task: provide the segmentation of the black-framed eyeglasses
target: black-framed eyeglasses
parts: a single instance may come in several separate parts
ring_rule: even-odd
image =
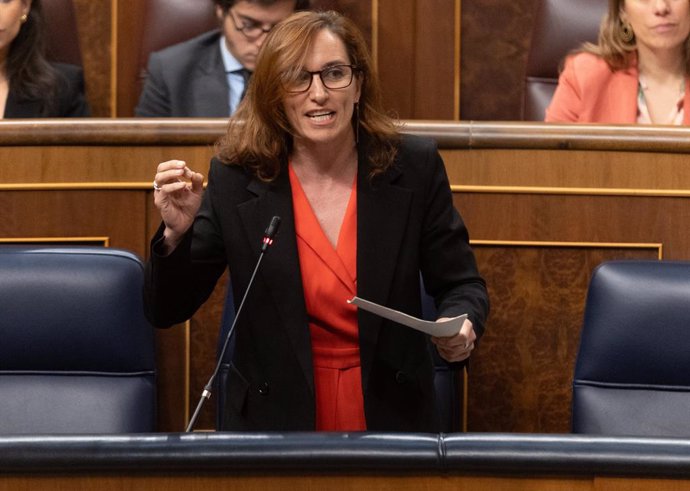
[[[355,65],[340,64],[330,66],[318,71],[313,71],[301,70],[285,77],[283,84],[288,93],[302,93],[308,91],[311,87],[314,76],[318,75],[323,85],[328,89],[342,89],[350,86],[354,77],[354,73],[359,69]]]
[[[241,18],[238,23],[232,8],[228,9],[228,13],[232,20],[234,26],[236,30],[242,32],[243,35],[250,40],[254,40],[265,34],[271,31],[275,25],[269,25],[269,27],[265,27],[265,25],[257,21],[250,18]]]

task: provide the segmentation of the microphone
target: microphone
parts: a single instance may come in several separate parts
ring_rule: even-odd
[[[276,234],[282,219],[278,216],[274,216],[268,226],[264,234],[264,237],[262,241],[261,251],[262,253],[266,252],[268,248],[273,242],[274,237]]]
[[[273,243],[281,221],[280,216],[273,216],[268,226],[265,231],[262,239],[261,250],[260,254],[250,279],[231,326],[227,333],[214,370],[203,390],[196,408],[191,418],[185,431],[190,432],[193,428],[204,402],[210,398],[212,389],[213,383],[220,369],[224,355],[228,347],[237,322],[260,265],[264,256],[268,249]]]

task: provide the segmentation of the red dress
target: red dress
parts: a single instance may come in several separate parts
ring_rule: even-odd
[[[316,429],[322,431],[366,431],[361,378],[361,368],[356,307],[346,301],[356,295],[357,201],[355,179],[335,250],[325,235],[291,166],[288,167],[292,192],[298,252],[312,347],[316,409]]]

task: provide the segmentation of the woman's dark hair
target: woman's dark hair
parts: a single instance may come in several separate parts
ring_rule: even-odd
[[[7,76],[13,91],[19,99],[42,101],[42,113],[48,113],[54,106],[58,80],[58,74],[46,59],[45,52],[45,40],[41,0],[33,0],[26,21],[22,23],[20,30],[10,46],[6,67]]]

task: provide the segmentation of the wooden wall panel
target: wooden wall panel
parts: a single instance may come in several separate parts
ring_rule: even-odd
[[[108,237],[110,247],[125,248],[141,255],[144,251],[145,238],[136,230],[143,231],[145,212],[145,196],[138,192],[130,190],[97,191],[93,190],[76,190],[70,191],[48,190],[33,190],[29,191],[0,191],[0,206],[3,210],[3,219],[0,223],[0,238],[45,238]]]
[[[520,194],[505,193],[485,194],[466,192],[456,194],[456,205],[466,219],[473,240],[479,244],[475,248],[482,273],[487,277],[492,302],[492,311],[487,328],[487,334],[476,354],[469,377],[468,431],[529,432],[568,432],[570,427],[570,396],[572,376],[587,283],[593,267],[606,259],[641,258],[690,259],[690,252],[684,231],[690,215],[685,199],[660,196],[636,196],[632,189],[627,196],[570,195],[530,193]],[[537,243],[527,247],[480,245],[486,237],[503,241],[570,241],[582,243],[579,247],[541,246]]]
[[[593,267],[608,259],[659,259],[659,246],[638,247],[622,245],[608,247],[604,244],[571,244],[509,243],[488,244],[475,241],[474,247],[481,271],[488,284],[492,307],[486,333],[474,355],[469,373],[467,429],[473,432],[503,432],[570,433],[570,407],[572,378],[587,288]]]
[[[408,1],[396,2],[391,0],[379,3],[378,20],[375,33],[376,37],[374,54],[383,91],[384,105],[392,110],[401,118],[411,117],[414,113],[415,95],[414,90],[415,78],[414,67],[415,27],[414,18],[416,11],[416,2]]]
[[[461,85],[461,115],[464,120],[518,120],[520,116],[524,75],[535,9],[537,0],[462,0]]]
[[[456,65],[456,58],[460,47],[455,45],[455,33],[459,26],[459,12],[456,1],[444,0],[425,0],[419,3],[415,18],[416,44],[415,49],[414,82],[415,97],[414,114],[402,117],[409,119],[459,119],[459,106],[455,106],[455,77],[459,76]],[[391,52],[387,59],[396,59]]]
[[[157,367],[159,371],[157,386],[158,418],[158,431],[182,431],[186,428],[189,415],[189,401],[190,397],[189,376],[190,353],[189,344],[189,322],[164,329],[158,329],[156,333],[156,347]],[[153,194],[151,189],[144,190],[146,211],[145,238],[145,249],[141,257],[147,260],[149,253],[149,241],[160,225],[160,215],[153,202]]]
[[[10,475],[0,480],[0,491],[43,491],[47,489],[77,491],[89,491],[96,489],[119,491],[142,489],[149,491],[224,491],[230,489],[234,491],[309,491],[326,488],[330,491],[350,491],[354,490],[383,491],[513,491],[519,490],[544,491],[676,491],[687,489],[689,479],[668,479],[637,477],[599,477],[585,478],[574,476],[552,476],[548,477],[532,476],[499,475],[491,476],[489,471],[484,475],[467,474],[431,475],[360,475],[356,472],[340,475],[326,475],[314,473],[290,473],[261,475],[233,472],[229,471],[221,475],[203,471],[195,471],[193,475],[189,473],[177,475],[120,473],[116,475],[100,473],[88,476],[70,475]]]
[[[384,104],[402,119],[458,119],[456,97],[457,58],[459,54],[455,36],[459,25],[459,0],[421,0],[378,0],[375,47],[376,61],[384,94]]]
[[[139,0],[134,1],[128,0],[113,0],[117,6],[117,13],[115,21],[117,34],[115,43],[116,59],[116,86],[117,90],[113,103],[116,109],[114,114],[120,117],[130,117],[134,115],[134,111],[139,95],[135,88],[135,82],[139,74],[139,48],[141,44],[144,27],[145,9],[145,1]]]
[[[77,17],[80,43],[87,95],[91,108],[93,116],[102,117],[114,116],[114,80],[113,63],[115,54],[113,50],[112,36],[113,0],[73,0]]]
[[[372,4],[377,0],[311,0],[311,5],[314,10],[334,10],[342,13],[354,21],[356,25],[360,28],[366,40],[371,46],[372,34]]]
[[[227,273],[222,276],[208,301],[204,304],[191,321],[190,332],[190,383],[189,414],[191,415],[195,409],[204,388],[215,368],[220,329],[228,282],[228,277]],[[196,429],[214,429],[216,425],[216,406],[220,395],[216,392],[206,401],[195,426]]]
[[[139,95],[139,88],[135,82],[139,76],[139,51],[145,27],[144,23],[146,7],[146,2],[142,0],[99,0],[103,1],[113,1],[117,6],[116,24],[117,28],[115,45],[116,59],[116,84],[117,90],[113,104],[116,108],[115,114],[120,117],[130,117],[134,115],[134,111]],[[312,5],[318,9],[331,9],[339,11],[353,19],[362,29],[367,40],[371,40],[371,0],[360,1],[350,0],[312,0]],[[198,2],[200,8],[205,9],[212,5],[212,0],[188,0]]]
[[[377,52],[386,105],[404,119],[459,119],[460,115],[466,120],[515,120],[519,118],[523,87],[524,69],[530,40],[536,0],[314,0],[315,7],[338,10],[353,18]],[[74,0],[78,18],[88,97],[95,116],[132,116],[139,95],[131,82],[137,78],[138,50],[142,37],[145,0]],[[460,69],[454,65],[460,59]]]

